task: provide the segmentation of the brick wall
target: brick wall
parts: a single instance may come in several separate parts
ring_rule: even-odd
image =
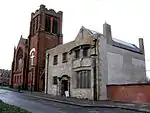
[[[107,88],[108,99],[114,100],[117,101],[131,102],[138,103],[145,103],[150,102],[150,84],[129,84],[127,85],[108,85]]]

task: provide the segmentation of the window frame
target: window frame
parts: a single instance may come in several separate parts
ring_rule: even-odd
[[[76,88],[79,89],[90,89],[91,87],[91,78],[90,80],[91,76],[91,70],[79,70],[81,71],[76,71]],[[86,73],[86,74],[85,75],[85,73]]]
[[[82,53],[83,57],[88,57],[89,55],[88,50],[89,52],[89,48],[83,48]],[[86,53],[86,54],[85,55],[85,53]]]
[[[74,57],[75,59],[79,59],[80,57],[80,49],[77,49],[73,52],[75,52],[75,56]],[[77,55],[77,53],[78,53],[78,54]]]
[[[65,51],[62,55],[62,62],[64,63],[68,61],[68,53],[66,52]]]
[[[55,55],[53,58],[53,65],[57,65],[58,63],[58,55]]]
[[[57,76],[53,76],[53,85],[57,85],[58,83],[57,79],[58,77]]]

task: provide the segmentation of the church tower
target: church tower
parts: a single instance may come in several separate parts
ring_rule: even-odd
[[[56,12],[52,9],[48,9],[44,6],[46,5],[40,5],[40,8],[33,13],[31,14],[30,31],[28,39],[28,63],[27,75],[27,80],[28,88],[34,88],[34,90],[44,90],[44,80],[45,82],[44,73],[45,64],[46,54],[46,50],[49,49],[53,48],[63,43],[62,26],[62,18],[63,14],[61,11],[57,12]]]

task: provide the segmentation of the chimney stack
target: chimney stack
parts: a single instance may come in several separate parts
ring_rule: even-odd
[[[139,47],[142,53],[144,54],[145,52],[144,47],[144,43],[143,38],[139,38]]]
[[[103,24],[103,34],[107,39],[107,43],[112,43],[112,37],[111,30],[111,26],[105,22],[105,24]]]

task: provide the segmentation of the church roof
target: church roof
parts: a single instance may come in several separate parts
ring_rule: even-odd
[[[21,36],[18,44],[21,43],[23,43],[25,46],[26,44],[27,39],[23,38],[21,34]]]

